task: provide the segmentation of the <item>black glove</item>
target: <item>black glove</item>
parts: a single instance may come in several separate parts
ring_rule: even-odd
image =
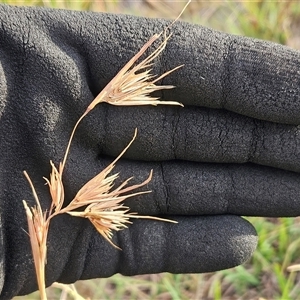
[[[300,212],[300,132],[297,126],[300,122],[300,56],[298,52],[277,44],[229,35],[186,23],[177,22],[171,29],[173,35],[166,48],[155,64],[153,74],[159,74],[178,65],[185,64],[183,68],[165,78],[163,84],[175,85],[176,89],[161,92],[163,99],[179,101],[185,104],[184,108],[171,106],[119,107],[101,104],[81,123],[75,136],[64,174],[66,202],[70,201],[82,185],[109,164],[131,139],[135,128],[138,128],[138,137],[116,168],[121,181],[134,175],[133,183],[139,183],[146,178],[150,170],[154,169],[154,178],[147,187],[154,192],[125,201],[138,214],[158,215],[177,220],[178,224],[146,220],[134,220],[133,225],[114,236],[114,242],[124,250],[117,250],[105,241],[87,220],[64,215],[54,218],[51,224],[48,242],[47,286],[54,281],[67,282],[96,277],[106,277],[119,272],[126,275],[163,272],[184,273],[215,271],[235,266],[247,260],[255,249],[257,240],[254,228],[240,216],[297,216]],[[153,34],[161,32],[170,22],[125,16],[41,9],[0,6],[0,56],[1,176],[0,185],[1,299],[9,299],[16,295],[29,293],[37,288],[25,214],[22,202],[25,198],[31,207],[34,203],[32,193],[22,171],[27,170],[35,185],[44,209],[49,208],[50,199],[48,189],[42,178],[50,173],[49,160],[61,161],[73,126],[90,102]]]

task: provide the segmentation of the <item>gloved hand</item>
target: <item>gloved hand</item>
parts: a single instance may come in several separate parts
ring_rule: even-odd
[[[299,52],[277,44],[230,35],[187,23],[177,22],[171,29],[173,35],[166,48],[155,64],[153,74],[159,74],[180,64],[185,66],[164,79],[162,83],[175,85],[176,89],[161,92],[162,99],[184,102],[185,108],[171,106],[119,107],[101,104],[81,123],[75,136],[64,174],[66,202],[70,201],[83,184],[103,169],[125,147],[132,137],[134,129],[138,127],[138,137],[117,166],[115,172],[120,172],[120,181],[134,176],[133,183],[143,182],[152,168],[155,174],[147,188],[154,192],[125,201],[138,214],[157,215],[177,220],[178,224],[146,220],[134,220],[132,226],[114,235],[114,241],[123,251],[115,249],[97,233],[88,220],[64,215],[53,218],[48,239],[48,263],[46,267],[47,284],[57,281],[67,283],[82,279],[110,276],[119,272],[126,275],[163,272],[183,273],[209,272],[239,265],[249,258],[256,246],[257,239],[254,227],[239,216],[262,216],[277,217],[296,216],[300,214],[300,130],[300,85]],[[116,15],[16,7],[0,6],[1,23],[0,34],[0,129],[1,176],[0,185],[0,244],[0,257],[1,299],[9,299],[16,295],[29,293],[37,288],[24,208],[21,200],[26,199],[30,206],[34,204],[32,193],[22,171],[27,170],[35,185],[44,209],[49,208],[49,191],[42,178],[50,173],[49,159],[57,163],[62,159],[72,127],[90,102],[153,34],[161,32],[169,22],[161,20]]]

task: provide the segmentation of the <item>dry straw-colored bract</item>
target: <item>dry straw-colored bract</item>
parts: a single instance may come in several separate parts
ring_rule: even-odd
[[[24,173],[30,185],[36,204],[33,208],[29,208],[25,200],[23,202],[26,213],[29,233],[34,262],[41,299],[47,299],[45,288],[45,266],[47,259],[47,238],[49,226],[51,219],[59,214],[67,213],[73,216],[88,218],[100,234],[113,246],[119,248],[112,241],[113,231],[118,231],[124,229],[131,223],[130,218],[144,218],[175,223],[175,221],[151,216],[141,216],[135,213],[129,212],[129,207],[125,206],[124,202],[127,198],[147,193],[151,191],[133,191],[148,184],[152,177],[152,169],[146,180],[139,184],[127,186],[132,178],[126,180],[115,188],[114,183],[119,174],[111,174],[116,163],[130,146],[136,137],[137,130],[135,130],[134,136],[127,146],[113,162],[83,186],[78,192],[70,204],[63,208],[64,198],[63,172],[74,134],[81,120],[98,104],[104,102],[114,105],[177,105],[184,106],[180,103],[172,101],[162,101],[155,97],[151,97],[151,93],[164,89],[175,88],[171,85],[156,85],[157,82],[182,66],[177,67],[159,76],[151,75],[153,63],[156,57],[164,50],[171,35],[167,36],[165,31],[159,34],[155,34],[140,50],[117,74],[90,104],[74,126],[67,145],[64,157],[58,168],[50,160],[51,170],[50,178],[44,178],[48,186],[52,201],[50,208],[46,212],[42,210],[39,199],[32,182],[25,170]],[[153,53],[140,62],[138,61],[149,47],[164,35],[163,40]],[[184,11],[189,2],[180,13]]]

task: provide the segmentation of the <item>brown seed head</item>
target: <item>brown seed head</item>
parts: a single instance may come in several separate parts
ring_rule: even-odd
[[[182,65],[166,72],[158,77],[150,73],[152,69],[154,59],[165,49],[167,42],[172,35],[167,36],[154,52],[135,66],[134,65],[137,61],[144,53],[163,33],[153,35],[149,40],[140,50],[118,73],[107,85],[93,101],[88,107],[86,113],[94,108],[99,102],[106,102],[113,105],[131,106],[134,105],[156,105],[160,104],[173,105],[178,105],[183,106],[181,103],[173,101],[160,101],[158,97],[151,97],[150,94],[156,91],[164,89],[171,89],[175,87],[171,85],[157,86],[155,83],[176,70],[182,67]]]
[[[115,166],[115,164],[130,146],[136,137],[137,131],[135,129],[134,137],[116,159],[106,168],[82,187],[69,205],[60,212],[66,212],[73,216],[88,218],[98,231],[110,244],[119,249],[112,241],[113,231],[118,231],[128,227],[126,225],[132,223],[128,220],[131,218],[144,218],[170,222],[176,223],[175,221],[149,216],[140,216],[135,213],[129,213],[129,207],[123,205],[123,203],[127,198],[151,192],[149,191],[139,191],[132,193],[131,192],[149,183],[152,178],[152,169],[146,180],[139,184],[128,186],[129,181],[133,178],[127,179],[116,188],[113,189],[115,180],[118,178],[118,174],[109,175]],[[87,206],[84,211],[73,211],[83,206]]]
[[[59,172],[53,163],[54,162],[50,161],[50,164],[52,168],[52,171],[50,175],[50,180],[45,177],[44,178],[49,187],[50,194],[52,199],[52,204],[51,209],[52,211],[52,208],[55,208],[55,212],[59,211],[61,208],[63,204],[64,198],[64,188],[62,180],[62,175],[61,171],[62,169],[62,165],[60,162],[59,168]]]

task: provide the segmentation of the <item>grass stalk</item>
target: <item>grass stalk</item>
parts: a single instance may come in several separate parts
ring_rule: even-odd
[[[130,197],[144,194],[151,191],[131,192],[149,183],[152,177],[152,169],[146,180],[139,184],[127,186],[131,178],[124,181],[119,187],[112,189],[118,174],[109,175],[117,162],[134,141],[137,134],[136,129],[132,140],[112,163],[84,185],[78,192],[69,205],[63,208],[64,198],[64,189],[62,177],[73,138],[80,123],[97,104],[104,102],[114,105],[156,105],[161,104],[184,106],[176,101],[161,101],[157,98],[150,96],[153,92],[164,89],[175,88],[169,85],[160,86],[155,84],[160,80],[183,66],[176,67],[157,77],[150,74],[154,59],[164,50],[171,35],[165,37],[156,50],[135,66],[137,61],[145,52],[163,33],[153,35],[140,50],[118,73],[90,104],[74,126],[69,139],[63,159],[58,168],[50,160],[51,170],[50,178],[44,178],[49,187],[49,191],[52,199],[51,207],[48,211],[43,212],[36,192],[32,182],[26,171],[23,172],[28,181],[35,199],[36,205],[30,209],[24,199],[23,202],[27,218],[30,239],[34,262],[38,285],[42,299],[47,299],[45,288],[45,268],[47,253],[47,238],[50,220],[58,214],[67,213],[73,216],[88,218],[102,236],[113,246],[119,249],[112,241],[113,231],[118,231],[127,228],[127,224],[131,224],[130,218],[144,218],[175,223],[175,221],[151,216],[140,216],[129,211],[129,207],[123,205],[123,201]],[[85,207],[83,211],[73,211]]]
[[[127,228],[127,224],[131,224],[130,218],[140,218],[177,223],[176,221],[150,216],[140,216],[135,213],[129,212],[129,207],[123,205],[127,198],[147,193],[151,191],[132,192],[149,183],[152,177],[152,169],[150,172],[148,178],[139,184],[128,186],[131,177],[113,189],[114,183],[119,174],[110,174],[118,161],[133,142],[137,134],[136,129],[132,139],[116,159],[96,176],[86,183],[78,192],[69,205],[63,208],[64,198],[64,189],[62,177],[73,138],[80,123],[97,104],[104,102],[114,105],[130,106],[135,105],[184,105],[174,101],[162,101],[157,97],[151,97],[152,93],[160,90],[175,88],[171,85],[156,85],[157,82],[183,66],[178,66],[158,76],[151,74],[154,61],[165,48],[171,35],[166,36],[166,32],[180,16],[190,2],[188,2],[176,20],[161,33],[153,35],[138,52],[135,56],[131,58],[117,74],[88,106],[85,111],[75,124],[71,133],[62,162],[57,169],[54,163],[50,160],[51,170],[50,178],[44,178],[48,186],[52,201],[49,211],[43,212],[36,192],[32,182],[26,171],[24,173],[32,190],[36,205],[30,209],[24,199],[23,202],[27,218],[30,239],[38,285],[42,299],[47,299],[45,288],[45,265],[47,261],[47,238],[50,221],[53,217],[59,214],[67,213],[73,216],[88,218],[100,234],[113,246],[119,249],[112,241],[113,231],[118,231]],[[164,39],[153,52],[139,63],[138,61],[149,47],[164,34]],[[84,209],[82,212],[77,209]]]

